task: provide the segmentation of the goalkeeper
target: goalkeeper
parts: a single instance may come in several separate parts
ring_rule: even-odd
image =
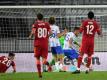
[[[59,38],[60,43],[62,48],[63,48],[64,44],[64,42],[66,34],[65,34]],[[66,27],[64,30],[68,31],[68,29]]]

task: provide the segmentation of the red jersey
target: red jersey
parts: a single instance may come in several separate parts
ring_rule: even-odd
[[[83,32],[82,39],[82,43],[80,48],[80,52],[83,53],[87,53],[88,55],[92,55],[94,51],[94,40],[95,34],[97,31],[98,34],[102,33],[100,31],[100,27],[99,26],[95,20],[91,20],[89,19],[84,21],[83,20],[82,26],[80,28],[80,32]]]
[[[83,37],[82,35],[83,38],[81,39],[86,40],[88,39],[89,41],[89,39],[93,41],[94,41],[94,38],[96,31],[99,35],[100,33],[100,28],[97,22],[94,20],[86,19],[88,20],[86,20],[82,22],[82,26],[80,28],[80,32],[83,32]]]
[[[0,73],[2,73],[6,72],[7,69],[11,66],[15,66],[15,65],[14,61],[8,60],[10,59],[4,56],[3,56],[1,57],[0,58]]]
[[[34,24],[33,25],[33,29],[32,29],[34,33],[35,36],[34,45],[35,46],[41,45],[39,46],[44,45],[42,46],[48,45],[48,33],[50,29],[51,29],[49,24],[46,22],[42,21],[38,21]]]

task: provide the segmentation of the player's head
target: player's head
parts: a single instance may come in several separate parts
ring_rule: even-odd
[[[80,32],[80,28],[78,27],[74,27],[74,33],[77,37]]]
[[[68,27],[64,27],[63,26],[62,31],[66,30],[67,32],[69,30]]]
[[[94,13],[91,11],[89,11],[88,16],[89,19],[93,19],[94,17]]]
[[[49,24],[53,25],[54,23],[55,25],[55,18],[54,17],[50,17],[49,20]]]
[[[39,20],[43,20],[43,15],[40,13],[37,14],[37,19]]]
[[[15,55],[14,53],[10,52],[8,55],[9,59],[12,60],[14,59]]]
[[[66,33],[69,32],[69,31],[68,27],[65,27],[61,28],[61,33],[66,31]],[[63,36],[66,36],[66,34],[63,34]]]

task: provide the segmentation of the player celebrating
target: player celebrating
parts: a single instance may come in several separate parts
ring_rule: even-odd
[[[13,70],[13,72],[16,72],[16,66],[13,60],[14,60],[15,54],[14,53],[10,53],[9,52],[8,57],[4,56],[1,56],[0,59],[0,73],[5,73],[6,72],[8,68],[12,66]]]
[[[89,73],[90,63],[91,65],[92,56],[94,52],[94,40],[95,34],[97,31],[98,35],[101,35],[101,31],[99,26],[97,22],[92,18],[94,18],[94,14],[91,10],[88,14],[88,19],[84,21],[83,22],[81,27],[80,28],[80,32],[82,32],[83,33],[82,38],[82,42],[80,52],[80,54],[78,58],[78,70],[73,73],[80,73],[80,65],[81,65],[84,53],[86,53],[88,57],[86,67],[87,67],[86,72],[87,73]]]
[[[66,30],[61,33],[60,32],[59,27],[55,25],[55,18],[54,17],[50,17],[49,20],[50,25],[52,32],[52,34],[49,39],[50,43],[49,41],[51,49],[53,57],[54,57],[55,62],[60,61],[61,65],[62,64],[63,56],[63,51],[59,41],[59,37],[63,36],[66,32]]]
[[[78,55],[78,50],[76,49],[76,45],[80,47],[79,43],[77,41],[78,38],[77,38],[80,31],[79,32],[80,28],[79,27],[75,27],[73,32],[68,32],[65,37],[64,44],[63,48],[65,56],[66,56],[70,59],[73,60],[75,68],[76,66],[77,68],[77,60],[79,53]]]
[[[34,45],[34,52],[35,54],[34,55],[36,59],[36,61],[38,72],[39,78],[42,78],[41,68],[40,57],[42,57],[43,63],[43,64],[48,66],[48,71],[51,71],[51,66],[50,68],[48,61],[47,63],[48,49],[48,35],[49,37],[48,33],[48,31],[50,35],[51,32],[50,25],[46,22],[43,21],[43,16],[41,13],[37,14],[37,20],[33,25],[32,31],[29,37],[30,38],[31,38],[33,34],[35,36]]]

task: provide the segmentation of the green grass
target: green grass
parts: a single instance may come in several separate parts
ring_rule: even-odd
[[[58,72],[48,73],[49,72],[43,73],[43,79],[41,80],[107,80],[107,71],[104,72],[100,71],[102,72],[98,71],[100,72],[92,72],[88,74],[86,74],[83,72],[80,74],[72,74],[68,72],[62,72],[56,73]],[[4,74],[0,74],[0,80],[40,80],[37,75],[37,73],[8,73]]]

